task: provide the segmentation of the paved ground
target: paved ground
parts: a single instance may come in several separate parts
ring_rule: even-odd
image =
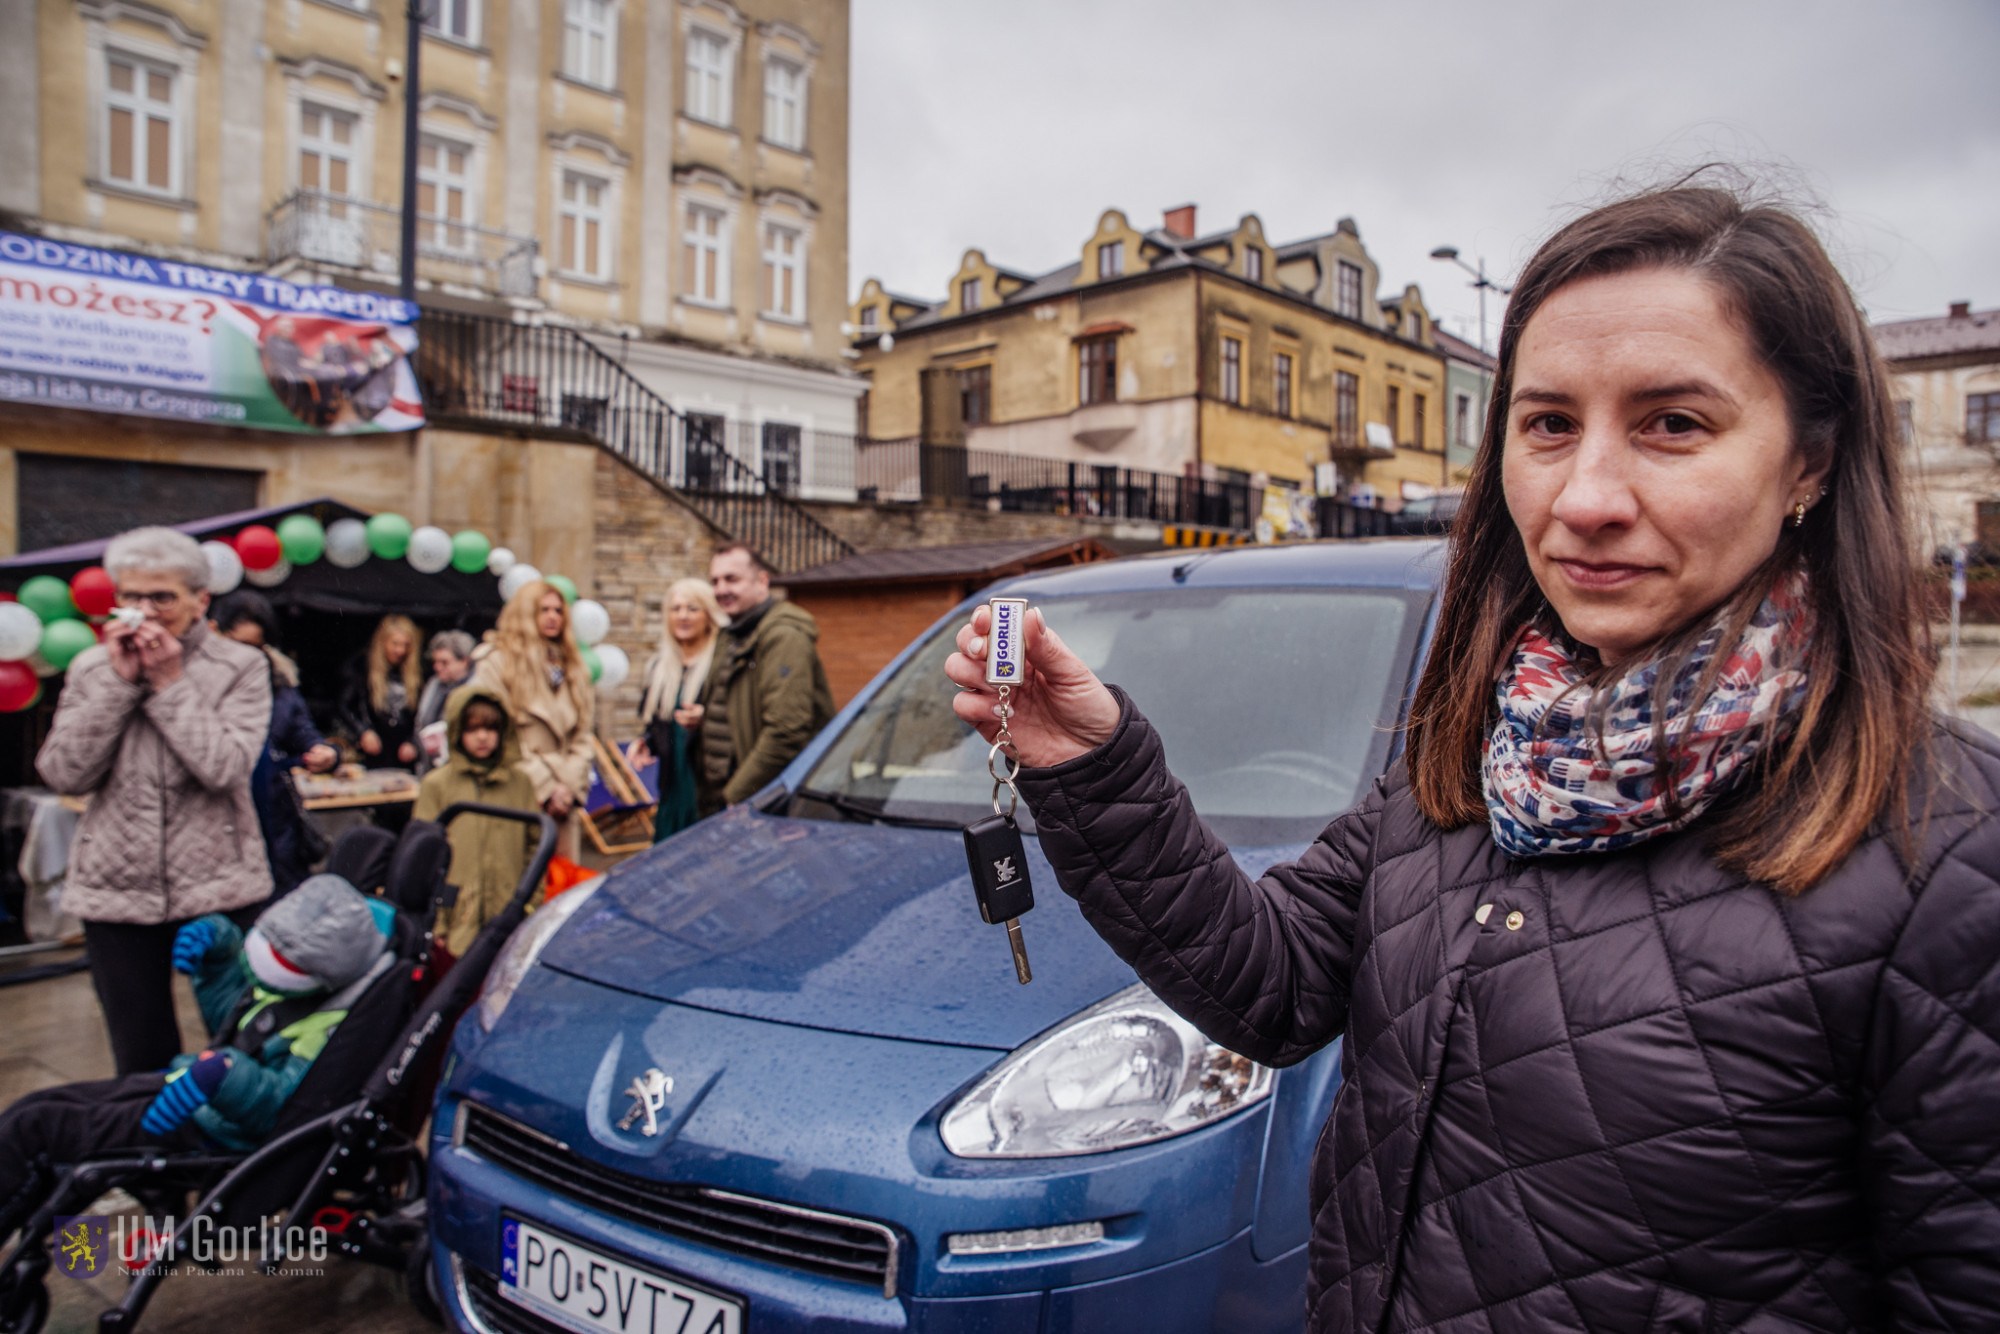
[[[169,1279],[157,1292],[141,1328],[161,1334],[204,1334],[275,1331],[285,1334],[331,1334],[335,1331],[365,1331],[369,1334],[434,1334],[435,1328],[418,1317],[403,1297],[400,1276],[373,1267],[331,1258],[322,1277],[211,1276],[191,1266],[188,1275]],[[36,1089],[63,1082],[109,1077],[114,1071],[101,1018],[87,973],[0,988],[0,1106]],[[54,1309],[47,1329],[54,1334],[82,1334],[95,1329],[97,1314],[120,1299],[126,1286],[121,1274],[108,1273],[91,1282],[74,1281],[53,1273],[48,1280]],[[197,1008],[184,979],[177,979],[177,1010],[188,1050],[197,1050],[205,1041]],[[11,963],[12,967],[32,966],[76,955],[39,955]],[[119,1196],[112,1196],[95,1212],[118,1213]]]

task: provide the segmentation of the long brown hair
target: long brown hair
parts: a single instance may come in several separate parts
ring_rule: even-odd
[[[562,595],[552,584],[539,580],[523,585],[506,604],[498,618],[492,639],[501,679],[512,709],[519,712],[540,696],[553,693],[548,677],[551,644],[543,638],[537,625],[538,608],[544,594]],[[591,726],[595,696],[584,661],[570,633],[568,602],[564,600],[564,624],[554,646],[563,674],[562,689],[568,693],[584,728]]]
[[[367,655],[368,688],[371,705],[377,714],[386,714],[388,710],[387,694],[390,669],[387,652],[387,642],[395,633],[407,637],[409,648],[398,668],[406,693],[408,706],[414,708],[422,685],[423,635],[413,621],[403,615],[387,615],[379,622],[370,642]]]
[[[1815,626],[1807,659],[1809,691],[1790,738],[1770,748],[1711,831],[1718,864],[1791,893],[1803,892],[1837,868],[1883,812],[1905,817],[1909,777],[1927,732],[1927,703],[1934,668],[1919,576],[1909,537],[1895,415],[1884,367],[1854,298],[1811,230],[1784,207],[1746,202],[1730,190],[1683,184],[1602,207],[1565,226],[1529,261],[1506,312],[1482,445],[1455,524],[1435,640],[1415,696],[1408,726],[1407,763],[1416,801],[1432,821],[1447,828],[1487,821],[1480,761],[1493,716],[1495,685],[1523,625],[1561,626],[1537,586],[1503,492],[1502,459],[1516,356],[1526,325],[1554,292],[1579,279],[1656,268],[1685,270],[1711,285],[1785,390],[1795,442],[1810,470],[1822,470],[1828,495],[1796,529],[1787,524],[1774,554],[1719,610],[1729,632],[1739,633],[1777,576],[1802,567]],[[1715,618],[1705,615],[1653,646],[1663,690]],[[1695,709],[1715,683],[1710,670],[1685,708]],[[1656,740],[1665,754],[1665,710],[1656,708]]]

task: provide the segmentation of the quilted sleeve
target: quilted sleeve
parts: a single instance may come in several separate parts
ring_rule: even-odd
[[[1160,997],[1216,1042],[1270,1066],[1294,1065],[1339,1036],[1346,1024],[1356,912],[1382,799],[1379,785],[1359,807],[1332,823],[1302,858],[1252,881],[1196,813],[1185,788],[1168,770],[1159,735],[1114,686],[1123,714],[1114,735],[1098,749],[1052,768],[1024,771],[1019,787],[1035,815],[1040,841],[1063,889],[1078,901],[1087,921]]]
[[[1921,893],[1881,975],[1865,1072],[1864,1163],[1877,1261],[1892,1308],[1891,1325],[1900,1331],[1957,1331],[2000,1328],[2000,1096],[2000,870],[2000,818],[1988,815],[1943,856]]]
[[[145,688],[119,677],[101,647],[85,651],[70,666],[51,728],[37,757],[37,769],[52,789],[64,795],[79,796],[94,792],[110,774],[119,751],[125,727],[145,697]]]

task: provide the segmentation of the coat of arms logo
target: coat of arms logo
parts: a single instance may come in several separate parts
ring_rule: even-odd
[[[108,1237],[109,1221],[107,1216],[88,1215],[84,1216],[59,1216],[55,1221],[54,1251],[57,1268],[68,1277],[83,1280],[95,1278],[109,1266],[112,1258],[112,1248]]]

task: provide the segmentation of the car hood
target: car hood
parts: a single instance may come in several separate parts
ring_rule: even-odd
[[[739,805],[619,867],[543,952],[541,963],[574,976],[656,999],[731,1014],[850,1033],[1008,1050],[1084,1007],[1133,983],[1135,974],[1101,942],[1060,888],[1034,837],[1026,843],[1038,910],[1021,920],[1035,979],[1025,987],[1015,980],[1004,930],[980,921],[959,833],[765,816]],[[1300,847],[1239,851],[1236,859],[1254,874]]]

